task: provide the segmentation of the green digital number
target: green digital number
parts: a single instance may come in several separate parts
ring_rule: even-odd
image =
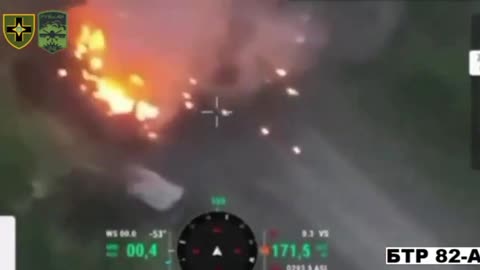
[[[226,204],[226,197],[222,196],[213,196],[211,199],[211,201],[212,205],[217,206],[225,206]]]
[[[127,245],[127,250],[126,248],[127,253],[127,257],[132,258],[140,258],[144,257],[145,253],[145,248],[143,244],[141,243],[130,243],[128,244]]]
[[[303,259],[301,258],[307,259],[311,257],[312,253],[312,249],[310,244],[306,243],[302,244],[301,246],[294,243],[277,243],[272,245],[272,254],[274,258],[288,258]]]
[[[302,250],[302,257],[308,259],[311,257],[312,253],[311,245],[307,243],[305,243],[304,245],[303,243]]]
[[[151,245],[148,253],[149,253],[150,256],[154,257],[158,256],[158,244],[155,243]]]
[[[127,257],[132,258],[146,258],[149,256],[155,257],[158,256],[158,244],[156,243],[151,244],[147,252],[149,254],[146,254],[146,250],[145,245],[144,243],[128,243],[126,249]]]
[[[273,244],[272,246],[272,250],[273,256],[274,258],[278,258],[279,256],[279,248],[278,244]]]

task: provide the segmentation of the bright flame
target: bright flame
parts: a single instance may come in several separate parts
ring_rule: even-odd
[[[84,69],[81,76],[87,81],[94,82],[96,86],[92,94],[93,98],[100,100],[108,104],[109,111],[107,113],[110,115],[131,113],[133,112],[139,121],[143,121],[157,118],[159,115],[159,109],[145,100],[137,100],[130,96],[132,89],[127,89],[121,82],[124,80],[119,80],[106,76],[101,76]],[[99,29],[93,29],[83,24],[74,54],[79,60],[85,60],[89,63],[89,67],[92,72],[103,71],[105,64],[102,56],[106,48],[106,41],[103,32]],[[130,83],[134,86],[142,88],[145,84],[144,80],[139,74],[131,74],[128,78]],[[59,76],[66,76],[66,72],[59,71]],[[149,133],[148,137],[153,139],[156,135],[151,135],[154,133]],[[86,86],[81,86],[81,91],[86,91]]]
[[[109,105],[110,109],[110,114],[117,114],[128,113],[132,111],[134,106],[134,100],[133,100],[127,96],[121,86],[113,81],[106,79],[101,79],[97,81],[97,86],[98,88],[96,92],[93,93],[94,97],[100,100],[107,101]]]
[[[130,81],[133,85],[141,87],[145,85],[144,80],[139,75],[135,74],[131,74],[129,78]]]
[[[103,33],[100,29],[97,29],[91,30],[91,28],[85,25],[83,26],[82,26],[80,38],[79,43],[85,45],[87,50],[92,51],[102,51],[106,48],[106,44],[105,37]]]
[[[144,101],[139,101],[137,104],[136,113],[136,117],[141,121],[142,121],[155,118],[159,116],[159,109],[156,107]]]

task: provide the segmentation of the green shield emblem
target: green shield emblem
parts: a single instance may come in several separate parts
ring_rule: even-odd
[[[40,12],[38,15],[38,43],[39,47],[53,54],[68,47],[68,26],[67,13],[62,11],[54,10],[50,10],[48,11]]]
[[[13,47],[17,49],[22,49],[26,47],[33,39],[35,32],[35,14],[3,14],[3,30],[4,36],[8,43]]]

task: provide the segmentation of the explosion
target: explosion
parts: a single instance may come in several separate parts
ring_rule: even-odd
[[[84,94],[88,94],[92,99],[100,104],[105,104],[106,114],[110,116],[131,114],[135,116],[136,120],[143,123],[149,121],[155,120],[160,114],[159,108],[146,100],[134,98],[135,91],[141,89],[145,84],[144,80],[140,75],[133,73],[127,76],[128,79],[117,79],[112,76],[106,75],[105,69],[104,56],[106,48],[106,41],[105,36],[102,30],[93,28],[87,25],[82,25],[80,34],[74,48],[74,57],[87,65],[81,71],[81,75],[85,83],[80,84],[79,88]],[[141,125],[145,130],[148,138],[153,139],[157,139],[157,134],[151,130],[148,124]],[[68,73],[66,69],[59,69],[57,73],[59,77],[66,77]],[[89,84],[93,87],[90,88],[85,84]]]
[[[319,40],[309,38],[312,28],[308,19],[311,8],[303,8],[286,12],[274,1],[230,1],[220,3],[214,0],[202,1],[202,9],[198,9],[198,1],[159,1],[153,6],[131,5],[128,1],[92,0],[87,5],[70,10],[76,26],[77,39],[74,45],[74,56],[84,67],[81,73],[80,91],[104,106],[100,109],[110,116],[132,114],[150,139],[157,138],[158,134],[152,130],[151,120],[158,126],[177,117],[180,108],[194,114],[204,111],[202,101],[207,95],[224,96],[231,101],[241,103],[246,101],[245,96],[253,96],[260,89],[280,87],[288,98],[300,98],[301,91],[289,85],[295,77],[309,66],[314,50],[323,46],[326,34],[322,32]],[[116,68],[134,66],[139,73],[117,75]],[[273,137],[270,128],[259,123],[260,136]],[[159,25],[154,34],[144,29],[142,25]],[[107,20],[96,11],[116,15],[115,20]],[[220,110],[216,113],[219,117],[232,115],[232,111]],[[292,151],[298,155],[303,151],[294,145]],[[146,90],[154,95],[154,99],[144,95]],[[66,71],[57,74],[62,77],[68,76]],[[156,79],[145,82],[143,76]],[[171,89],[171,91],[157,91],[157,89]],[[209,34],[204,31],[206,27],[210,28]],[[104,33],[108,34],[108,44]],[[162,109],[160,118],[160,104]]]

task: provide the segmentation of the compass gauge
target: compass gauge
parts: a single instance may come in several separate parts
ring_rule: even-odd
[[[199,216],[192,220],[185,228],[182,232],[178,240],[177,253],[180,265],[183,270],[252,270],[257,260],[258,247],[253,233],[249,226],[238,217],[232,214],[225,212],[211,212]]]

